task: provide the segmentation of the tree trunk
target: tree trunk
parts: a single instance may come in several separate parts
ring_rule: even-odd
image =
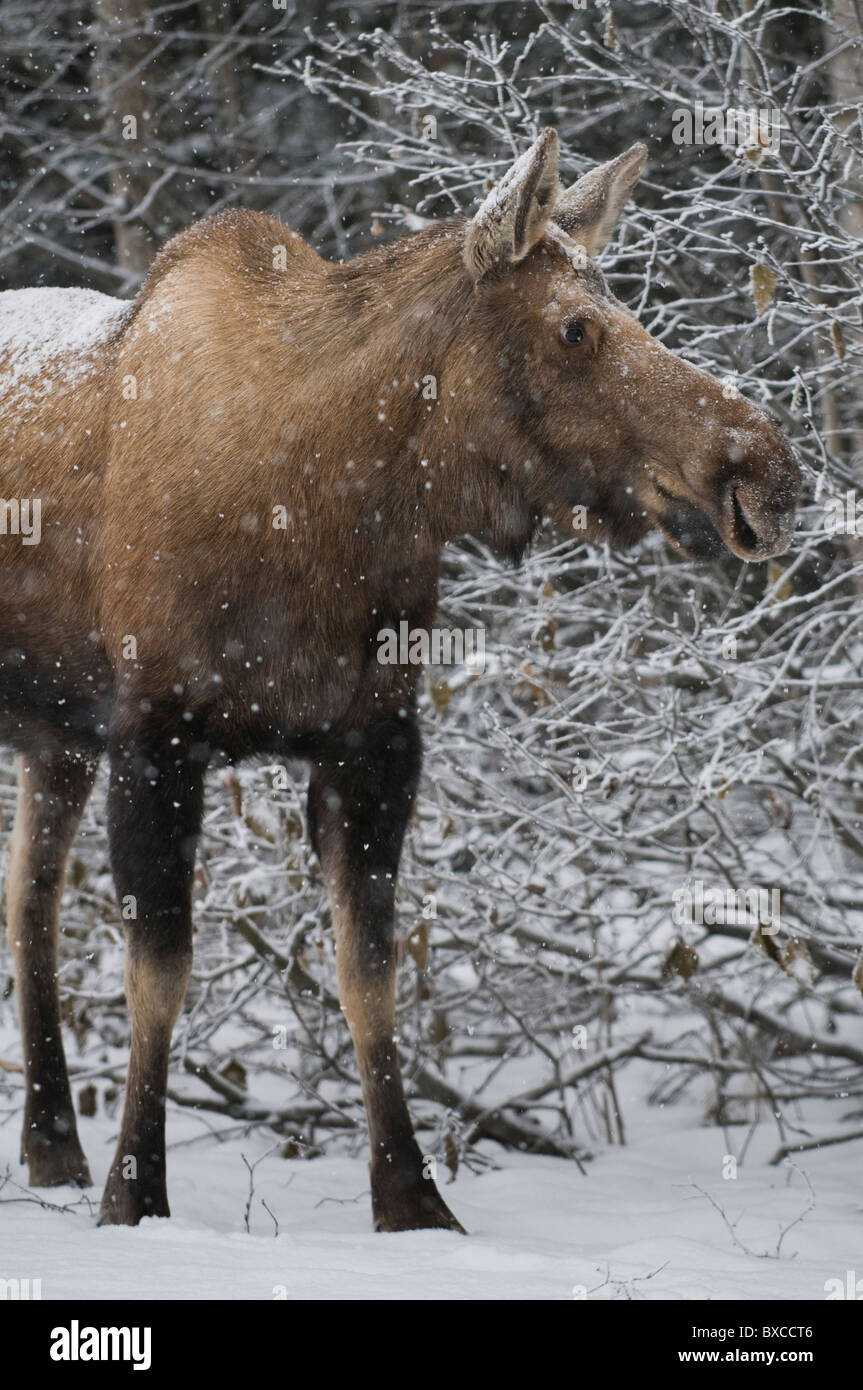
[[[841,33],[833,35],[833,42],[838,50],[829,61],[829,76],[831,100],[835,109],[834,120],[837,128],[848,135],[850,143],[859,147],[863,138],[863,8],[859,0],[832,0],[832,18]],[[855,238],[863,253],[863,164],[858,156],[851,165],[846,185],[846,193],[840,213],[841,225],[850,238]],[[849,380],[847,408],[850,449],[858,477],[863,473],[863,402],[854,382]],[[852,336],[859,338],[859,328],[855,328]]]
[[[139,279],[148,267],[156,248],[156,242],[141,214],[135,216],[135,210],[147,194],[151,177],[146,162],[148,104],[145,71],[150,45],[146,33],[149,10],[147,0],[95,0],[97,43],[95,65],[98,84],[104,104],[103,136],[114,157],[110,174],[110,187],[116,206],[114,225],[116,255],[119,265],[130,272],[133,279]]]

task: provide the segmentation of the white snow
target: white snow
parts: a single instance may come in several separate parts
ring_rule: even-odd
[[[25,389],[28,399],[35,400],[51,389],[52,377],[71,384],[93,368],[92,350],[111,336],[130,311],[131,303],[87,289],[69,288],[34,288],[0,293],[0,359],[3,363],[2,384],[4,391]]]
[[[800,1155],[795,1168],[767,1166],[776,1136],[765,1120],[733,1181],[721,1177],[725,1142],[721,1129],[694,1124],[692,1113],[655,1109],[638,1117],[626,1147],[600,1149],[583,1176],[565,1160],[506,1154],[490,1145],[484,1151],[496,1168],[477,1176],[464,1170],[441,1190],[471,1234],[426,1231],[387,1235],[372,1232],[365,1160],[339,1156],[304,1161],[271,1154],[256,1167],[249,1235],[243,1226],[249,1179],[241,1154],[252,1162],[273,1145],[272,1135],[217,1140],[206,1135],[214,1117],[196,1117],[169,1104],[169,1184],[173,1215],[170,1221],[149,1219],[136,1228],[96,1228],[97,1188],[90,1193],[94,1212],[45,1210],[7,1183],[0,1193],[0,1278],[42,1279],[42,1299],[364,1299],[531,1300],[618,1299],[722,1300],[825,1299],[825,1282],[862,1269],[860,1235],[859,1145],[851,1144]],[[81,1136],[97,1181],[104,1181],[115,1137],[109,1120],[80,1119]],[[0,1128],[0,1179],[9,1164],[15,1182],[27,1183],[17,1160],[17,1115]],[[81,1194],[69,1188],[39,1193],[53,1203],[79,1202]],[[741,1144],[748,1131],[742,1127],[730,1131],[732,1143]],[[711,1198],[734,1226],[737,1243]],[[279,1222],[278,1237],[261,1197]]]

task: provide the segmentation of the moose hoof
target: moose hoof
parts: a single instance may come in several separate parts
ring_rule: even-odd
[[[76,1137],[46,1138],[31,1132],[26,1136],[23,1157],[27,1162],[30,1186],[38,1188],[64,1186],[90,1187],[93,1183],[86,1158]]]
[[[449,1209],[431,1180],[420,1178],[408,1187],[400,1186],[394,1181],[391,1172],[381,1178],[372,1180],[372,1191],[374,1226],[375,1231],[393,1232],[424,1229],[446,1229],[466,1234],[465,1230]]]
[[[145,1216],[170,1217],[170,1212],[166,1191],[162,1189],[149,1192],[142,1191],[140,1182],[114,1177],[113,1172],[109,1177],[104,1191],[100,1209],[98,1225],[137,1225]]]

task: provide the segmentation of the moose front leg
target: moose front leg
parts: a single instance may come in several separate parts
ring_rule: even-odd
[[[35,750],[28,757],[18,756],[19,793],[6,884],[9,945],[16,965],[26,1087],[21,1159],[27,1162],[32,1186],[91,1185],[90,1172],[79,1142],[62,1041],[57,983],[58,917],[66,860],[95,776],[95,764],[83,756],[56,753],[43,760]]]
[[[419,732],[412,716],[380,719],[374,724],[333,739],[324,757],[315,764],[309,792],[309,819],[313,843],[324,869],[335,932],[340,999],[352,1034],[360,1072],[370,1140],[372,1205],[375,1230],[391,1231],[439,1227],[463,1230],[424,1171],[423,1157],[415,1140],[404,1096],[395,1037],[395,963],[393,922],[395,882],[403,837],[419,774],[421,756]]]
[[[165,1105],[169,1052],[173,1028],[183,1003],[192,962],[191,892],[196,846],[202,812],[204,764],[191,758],[188,725],[178,731],[171,725],[156,730],[135,728],[110,741],[111,778],[108,801],[109,837],[113,877],[125,920],[127,946],[126,993],[132,1020],[131,1049],[121,1133],[101,1204],[100,1224],[137,1224],[143,1216],[169,1216],[165,1164]]]

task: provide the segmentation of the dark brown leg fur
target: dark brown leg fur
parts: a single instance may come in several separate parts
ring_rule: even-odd
[[[121,1134],[101,1204],[101,1224],[136,1224],[143,1216],[168,1216],[165,1155],[165,1099],[172,1030],[183,1003],[192,962],[191,888],[197,838],[202,810],[203,763],[190,755],[191,729],[178,718],[177,725],[168,717],[144,727],[135,722],[110,737],[111,778],[108,808],[110,850],[117,894],[124,908],[127,943],[126,992],[132,1018],[132,1040]]]
[[[94,779],[95,764],[63,753],[44,761],[36,755],[17,757],[19,796],[10,848],[6,888],[8,936],[16,970],[26,1083],[25,1113],[22,1137],[22,1160],[27,1162],[32,1186],[89,1185],[92,1179],[78,1137],[61,1035],[57,982],[58,914],[68,853]]]
[[[421,765],[419,735],[414,720],[394,717],[338,738],[316,766],[310,788],[310,817],[313,839],[325,872],[335,928],[340,997],[353,1037],[361,1075],[370,1137],[372,1202],[375,1229],[386,1231],[441,1227],[461,1231],[462,1227],[448,1209],[431,1178],[423,1176],[423,1158],[415,1139],[404,1097],[394,1033],[395,972],[393,922],[395,881],[402,841]]]

